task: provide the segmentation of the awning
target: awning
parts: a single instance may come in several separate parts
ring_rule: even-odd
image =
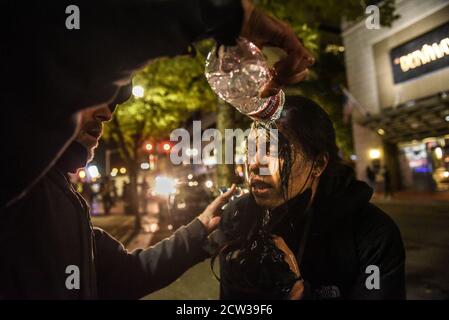
[[[399,142],[413,140],[419,140],[428,137],[435,137],[449,134],[449,93],[445,92],[411,101],[392,108],[386,108],[379,114],[373,116],[369,115],[359,121],[360,124],[373,130],[383,137],[382,138],[390,142]]]

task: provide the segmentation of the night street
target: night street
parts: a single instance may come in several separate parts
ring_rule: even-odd
[[[406,267],[407,299],[449,299],[449,274],[447,270],[449,263],[449,212],[449,202],[441,201],[424,201],[424,203],[411,199],[391,200],[384,200],[380,198],[375,202],[393,218],[400,228],[407,252]],[[143,298],[146,299],[217,299],[219,294],[218,282],[213,275],[210,268],[210,259],[197,265],[168,287]],[[100,226],[123,241],[132,226],[132,217],[114,216],[94,218],[94,224]],[[162,226],[160,230],[153,235],[147,233],[144,239],[149,239],[152,244],[172,234],[166,227]],[[218,262],[214,267],[218,274]]]
[[[0,198],[0,300],[143,300],[166,310],[164,300],[203,300],[204,306],[176,308],[176,315],[209,315],[207,304],[225,306],[221,314],[272,315],[271,305],[248,304],[234,313],[234,301],[312,300],[398,300],[445,300],[449,300],[449,54],[449,0],[342,0],[234,0],[32,1],[32,5],[20,1],[2,0],[2,74],[6,81],[1,93],[4,112],[2,144],[5,151]]]
[[[433,204],[428,204],[424,205],[416,203],[395,203],[393,200],[392,203],[383,202],[378,204],[382,209],[391,215],[400,228],[406,249],[406,273],[407,295],[407,299],[449,299],[449,274],[447,271],[449,264],[449,203]]]

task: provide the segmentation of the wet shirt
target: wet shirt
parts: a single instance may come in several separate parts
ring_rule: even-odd
[[[296,228],[290,228],[288,223],[284,223],[277,232],[284,236],[287,244],[296,255],[305,287],[304,299],[405,299],[405,252],[399,229],[389,216],[369,202],[372,192],[364,182],[354,181],[343,194],[336,197],[318,197],[313,204],[311,210],[304,210],[296,205],[289,206],[290,213],[298,215]],[[250,222],[231,218],[236,211],[250,221],[255,218],[259,209],[251,195],[241,198],[227,208],[221,228],[225,232],[244,233]],[[233,276],[223,254],[220,258],[221,275],[221,299],[253,299],[255,294],[247,294],[241,285],[235,286],[232,280]],[[307,232],[305,232],[305,223],[301,222],[308,214],[310,219]],[[271,297],[265,294],[268,299]]]

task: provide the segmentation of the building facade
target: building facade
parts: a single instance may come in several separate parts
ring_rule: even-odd
[[[392,28],[368,29],[364,20],[343,27],[343,38],[349,91],[358,103],[358,107],[353,110],[352,119],[357,174],[360,179],[367,180],[367,167],[373,168],[381,182],[385,168],[394,188],[430,191],[449,190],[449,0],[396,0],[397,13],[401,16],[393,23]]]

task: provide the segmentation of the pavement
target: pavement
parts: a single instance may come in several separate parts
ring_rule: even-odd
[[[406,250],[406,275],[407,299],[422,299],[426,300],[437,299],[449,299],[449,274],[447,271],[449,264],[449,201],[431,200],[417,202],[416,198],[408,199],[397,199],[374,201],[377,205],[392,217],[399,227],[401,232]]]
[[[132,251],[139,248],[144,248],[148,246],[154,237],[154,235],[159,229],[159,225],[157,215],[157,206],[153,204],[148,204],[148,212],[141,216],[141,220],[142,230],[137,233],[134,231],[135,215],[124,215],[124,205],[122,201],[118,201],[107,216],[103,214],[102,204],[95,202],[93,206],[95,208],[94,213],[91,217],[93,225],[103,229],[112,235],[118,240],[126,246],[127,250]]]
[[[401,191],[395,193],[393,197],[387,198],[386,199],[382,193],[375,193],[373,197],[373,201],[377,203],[385,203],[408,204],[427,205],[431,204],[445,206],[449,205],[449,191],[439,192],[427,192],[405,191]]]
[[[449,193],[431,194],[427,195],[403,192],[394,195],[392,199],[386,199],[380,194],[374,195],[373,202],[390,215],[398,225],[401,232],[406,249],[406,275],[407,299],[449,299],[449,273],[447,269],[449,261]],[[190,269],[177,280],[169,286],[143,298],[152,300],[169,299],[219,299],[219,283],[214,276],[211,270],[210,259]],[[146,230],[133,237],[126,247],[130,250],[151,245],[171,235],[173,232],[168,225],[159,224],[153,209],[142,220]],[[133,222],[133,216],[114,216],[94,218],[94,224],[103,225],[105,230],[114,235],[116,232],[124,237],[128,236],[124,230],[131,227]],[[218,275],[218,264],[213,268]]]
[[[180,299],[187,300],[217,300],[219,296],[219,283],[211,271],[210,259],[208,259],[196,265],[184,273],[181,277],[165,288],[144,297],[143,300],[176,300]],[[161,229],[153,235],[150,244],[152,245],[171,235],[173,233],[167,227],[161,226]],[[218,273],[218,262],[214,268],[216,273]]]

